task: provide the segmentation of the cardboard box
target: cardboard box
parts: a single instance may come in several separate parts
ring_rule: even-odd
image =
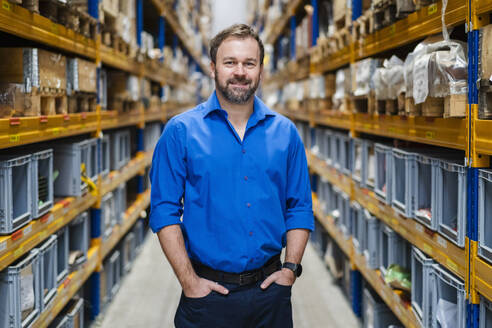
[[[68,59],[67,72],[67,88],[69,92],[74,91],[78,92],[97,93],[97,67],[95,63],[77,58]]]
[[[430,97],[428,97],[422,105],[422,116],[431,117],[442,117],[444,112],[444,98]]]
[[[492,76],[492,24],[486,26],[481,29],[481,78],[489,80]]]
[[[347,0],[334,0],[333,3],[333,17],[335,22],[337,22],[345,19],[345,17],[347,9]]]
[[[466,103],[467,105],[467,94],[460,94],[456,95],[452,95],[448,96],[444,99],[444,118],[455,117],[465,117],[467,108]]]
[[[410,98],[405,98],[405,112],[407,116],[420,116],[421,114],[421,104],[415,104],[413,97],[408,97]]]

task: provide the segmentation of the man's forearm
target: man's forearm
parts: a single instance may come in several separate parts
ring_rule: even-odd
[[[172,267],[183,289],[185,289],[195,282],[198,278],[193,268],[185,247],[183,236],[180,225],[171,225],[161,229],[157,234],[161,245],[161,247]]]
[[[309,231],[305,229],[292,229],[287,232],[287,242],[286,247],[285,262],[300,263],[302,259],[303,255],[309,236]]]

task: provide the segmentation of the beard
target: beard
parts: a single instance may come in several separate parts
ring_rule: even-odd
[[[217,69],[215,71],[215,81],[216,89],[222,94],[225,99],[231,103],[240,105],[248,102],[255,93],[258,87],[259,83],[259,79],[254,82],[250,79],[244,78],[234,78],[228,79],[224,86],[219,82]],[[249,88],[236,88],[229,86],[232,84],[240,84],[249,85]]]

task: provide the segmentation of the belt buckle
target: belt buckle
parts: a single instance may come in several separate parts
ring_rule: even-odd
[[[239,284],[242,285],[240,286],[245,285],[244,280],[245,279],[249,277],[255,277],[257,274],[257,272],[251,272],[249,273],[240,274],[239,277]]]

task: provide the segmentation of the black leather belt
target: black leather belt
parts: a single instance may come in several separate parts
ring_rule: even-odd
[[[267,261],[261,268],[236,274],[215,270],[209,267],[195,261],[191,261],[196,273],[201,277],[216,282],[236,284],[242,286],[252,284],[264,279],[271,274],[281,269],[280,253]]]

